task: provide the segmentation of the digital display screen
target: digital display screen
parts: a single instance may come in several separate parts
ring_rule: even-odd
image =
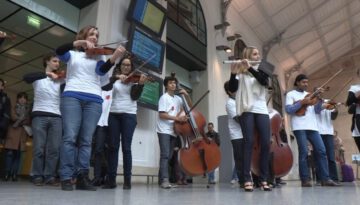
[[[147,34],[134,25],[130,32],[130,38],[129,46],[128,50],[137,57],[133,60],[136,60],[140,65],[141,61],[146,63],[144,67],[148,68],[158,73],[162,73],[163,62],[165,47],[165,43],[158,39]]]
[[[157,111],[158,110],[158,106],[159,98],[161,97],[163,88],[163,80],[160,78],[149,74],[149,76],[154,80],[151,82],[146,82],[144,85],[144,87],[141,95],[138,101],[138,105],[142,106],[143,107],[149,108]]]
[[[133,0],[131,3],[129,11],[128,18],[137,22],[141,24],[158,36],[161,36],[164,26],[166,19],[166,10],[159,4],[155,1],[149,0]]]
[[[152,30],[157,33],[160,32],[162,24],[165,14],[158,8],[152,4],[145,0],[138,0],[134,11],[134,19],[139,20],[137,21],[141,22]]]

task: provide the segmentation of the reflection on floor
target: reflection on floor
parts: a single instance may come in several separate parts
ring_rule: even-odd
[[[117,189],[111,190],[98,189],[97,191],[71,191],[69,192],[61,191],[59,187],[55,187],[43,186],[37,187],[26,181],[18,182],[0,182],[0,205],[40,204],[49,205],[57,204],[78,205],[82,204],[89,205],[102,204],[106,205],[119,204],[127,205],[134,204],[144,205],[177,204],[186,205],[190,204],[203,205],[213,204],[232,205],[268,204],[277,205],[287,204],[298,205],[309,205],[313,204],[332,205],[330,204],[339,205],[344,204],[348,205],[360,203],[360,182],[348,183],[342,183],[342,187],[324,187],[316,186],[309,188],[301,188],[298,181],[289,181],[283,187],[274,189],[272,192],[264,192],[258,189],[251,193],[246,193],[237,186],[233,186],[230,184],[219,184],[213,185],[208,188],[206,184],[199,184],[183,186],[167,190],[161,189],[155,184],[150,185],[140,184],[133,184],[132,190],[123,190],[121,183]]]

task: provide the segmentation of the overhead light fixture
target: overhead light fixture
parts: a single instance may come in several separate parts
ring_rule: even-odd
[[[232,41],[238,39],[242,37],[240,34],[235,33],[234,35],[230,36],[227,37],[228,42],[229,41]]]
[[[224,45],[218,45],[220,46],[216,46],[216,50],[222,50],[228,53],[231,53],[232,51],[233,50],[229,47]]]
[[[41,20],[36,16],[31,15],[27,16],[27,24],[38,29],[40,29],[41,24]]]
[[[224,22],[220,24],[218,24],[214,26],[215,30],[217,30],[225,28],[231,25],[229,24],[231,23],[229,23],[225,21],[226,22]]]

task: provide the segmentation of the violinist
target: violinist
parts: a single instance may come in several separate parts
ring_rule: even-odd
[[[252,153],[255,135],[255,128],[259,135],[261,147],[260,160],[260,185],[262,190],[267,191],[271,191],[271,189],[267,182],[269,175],[269,162],[270,128],[270,121],[269,114],[266,102],[266,97],[268,82],[268,75],[264,72],[262,70],[259,65],[250,65],[249,61],[260,61],[260,52],[254,47],[246,47],[243,52],[243,60],[239,63],[232,64],[231,71],[231,76],[229,82],[229,92],[236,92],[236,106],[237,114],[239,117],[244,139],[244,149],[242,150],[244,159],[243,168],[244,190],[248,192],[253,192],[253,187],[252,178],[250,172]]]
[[[61,98],[61,110],[63,126],[63,135],[60,152],[60,170],[61,188],[65,191],[72,191],[73,187],[71,182],[74,175],[76,178],[76,189],[83,190],[90,190],[95,191],[96,189],[91,183],[89,179],[90,156],[92,139],[93,135],[102,112],[101,81],[101,77],[108,79],[107,73],[114,64],[116,59],[120,58],[125,53],[125,49],[121,46],[118,47],[110,58],[105,63],[105,56],[101,55],[87,55],[84,50],[94,48],[98,45],[99,31],[95,26],[85,26],[78,33],[75,41],[62,45],[56,49],[56,53],[63,62],[67,63],[67,68],[66,85]],[[75,162],[75,157],[78,152],[78,155]]]
[[[308,94],[307,90],[308,84],[308,77],[303,74],[299,74],[296,78],[294,83],[295,89],[290,91],[286,94],[286,105],[285,109],[288,114],[291,115],[291,122],[292,130],[296,138],[298,146],[299,154],[299,171],[301,182],[301,187],[311,187],[312,185],[310,178],[308,166],[307,161],[307,156],[308,152],[307,141],[309,141],[315,150],[317,167],[319,171],[319,177],[321,181],[321,186],[337,186],[337,183],[330,179],[329,174],[325,147],[323,142],[318,131],[315,112],[318,113],[322,110],[322,102],[320,99],[317,104],[308,106],[306,111],[304,115],[299,116],[295,114],[302,106],[302,105],[307,103],[310,104],[310,97],[304,97]],[[320,89],[319,92],[323,92]]]
[[[165,93],[160,97],[158,107],[159,117],[157,123],[157,133],[159,141],[160,151],[159,181],[160,187],[164,189],[168,189],[172,187],[169,181],[168,165],[173,153],[174,148],[176,144],[176,135],[174,129],[174,122],[186,122],[189,118],[186,116],[176,116],[181,111],[183,104],[182,99],[178,96],[174,94],[177,88],[178,81],[174,75],[165,77],[164,81]],[[184,89],[180,89],[179,93],[184,95],[189,105],[191,105],[191,101],[188,94]]]
[[[23,78],[25,82],[32,83],[34,90],[34,103],[31,115],[32,117],[33,144],[32,181],[37,186],[45,184],[50,185],[59,185],[55,178],[57,174],[57,166],[59,158],[59,152],[62,133],[62,122],[60,110],[60,99],[61,87],[64,82],[63,80],[58,80],[58,76],[54,73],[59,69],[60,61],[55,53],[48,53],[43,58],[43,65],[45,69],[45,72],[39,72],[26,74]]]
[[[138,82],[127,82],[128,76],[134,69],[134,65],[129,56],[125,56],[119,61],[114,70],[109,85],[103,86],[107,89],[114,89],[112,94],[113,98],[111,105],[108,121],[109,128],[108,149],[108,168],[107,179],[103,188],[112,189],[116,187],[116,179],[118,162],[119,148],[121,142],[123,157],[124,180],[123,189],[131,189],[132,161],[132,156],[131,147],[133,136],[137,123],[137,101],[140,97],[146,80],[146,76],[142,74],[140,77]]]
[[[337,118],[338,112],[337,108],[335,107],[332,109],[326,109],[329,108],[333,103],[329,101],[331,100],[325,99],[324,98],[322,106],[324,108],[320,111],[322,112],[316,114],[316,120],[318,124],[319,133],[325,146],[327,158],[329,172],[329,176],[333,181],[337,182],[339,181],[337,171],[335,158],[334,143],[334,139],[333,132],[334,134],[333,122],[331,122]]]
[[[348,106],[348,110],[349,114],[352,114],[352,123],[351,127],[352,135],[359,151],[360,151],[360,106],[359,102],[360,96],[360,84],[354,84],[356,85],[351,85],[351,86],[348,92],[348,98],[347,96],[346,106]],[[360,77],[360,74],[358,69],[357,72],[358,77]]]
[[[232,92],[229,91],[229,83],[227,80],[224,85],[224,88],[226,93],[229,97],[226,103],[226,110],[228,117],[228,127],[232,146],[233,150],[233,156],[235,164],[235,168],[236,176],[240,185],[243,186],[244,181],[242,172],[243,170],[243,154],[242,152],[243,148],[243,144],[244,142],[241,127],[238,121],[236,113],[236,104],[235,97],[236,93]]]

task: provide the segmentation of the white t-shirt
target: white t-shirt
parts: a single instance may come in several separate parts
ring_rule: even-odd
[[[110,112],[115,113],[123,113],[136,114],[137,112],[137,102],[131,99],[130,93],[131,91],[131,87],[135,84],[131,83],[126,84],[122,83],[119,79],[114,83],[113,90],[113,100],[111,105]]]
[[[103,94],[101,95],[103,100],[102,107],[102,113],[99,120],[97,125],[100,126],[108,126],[108,120],[110,109],[110,108],[112,101],[112,90],[108,91],[104,91],[104,89],[101,93]]]
[[[71,57],[67,63],[67,67],[66,84],[64,92],[69,91],[88,93],[96,95],[101,96],[101,80],[100,76],[96,72],[96,68],[97,62],[101,60],[105,61],[105,56],[98,56],[95,58],[91,58],[87,56],[85,52],[73,51],[69,51]]]
[[[336,110],[330,110],[324,109],[318,114],[316,114],[316,118],[317,120],[319,133],[322,135],[332,135],[334,134],[334,130],[331,118],[331,113]]]
[[[233,140],[238,139],[242,139],[243,137],[241,128],[239,123],[237,123],[234,119],[234,118],[236,115],[236,103],[235,99],[229,97],[226,103],[226,110],[228,117],[228,127],[230,135],[230,139]]]
[[[32,111],[34,112],[37,111],[52,113],[59,115],[61,115],[60,110],[60,87],[63,82],[64,81],[54,80],[50,79],[52,78],[47,77],[46,78],[34,81],[32,84],[34,89],[34,103]]]
[[[179,96],[176,95],[172,96],[170,95],[166,92],[160,97],[158,109],[159,112],[165,112],[169,114],[171,116],[175,116],[180,112],[182,105],[183,105],[182,100]],[[176,135],[174,131],[174,120],[166,120],[159,117],[159,118],[157,122],[157,129],[156,129],[158,133],[168,134],[172,136],[176,137]]]
[[[304,116],[291,115],[291,123],[292,129],[293,131],[298,130],[311,130],[318,131],[316,116],[314,108],[314,106],[308,106]],[[292,105],[296,102],[302,100],[309,93],[305,91],[304,92],[300,92],[296,90],[292,90],[286,94],[286,105]]]

